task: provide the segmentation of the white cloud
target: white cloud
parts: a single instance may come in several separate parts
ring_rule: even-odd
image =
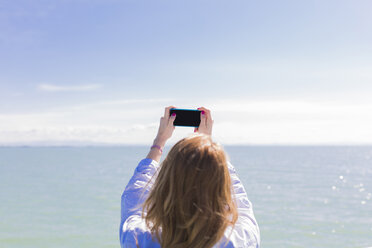
[[[257,101],[235,100],[227,100],[223,102],[219,101],[211,104],[211,109],[215,109],[214,119],[216,124],[215,131],[216,135],[225,143],[236,144],[240,143],[251,144],[361,144],[372,143],[372,104],[348,104],[337,102],[295,101],[288,100],[284,101]]]
[[[148,98],[144,99],[123,99],[117,100],[103,101],[91,103],[81,104],[69,107],[72,109],[78,110],[89,109],[105,108],[109,107],[111,109],[116,107],[119,108],[124,106],[122,105],[140,104],[148,106],[148,104],[152,104],[167,103],[170,103],[176,100],[175,99],[169,98],[164,98],[160,99],[154,98]]]
[[[256,101],[232,99],[216,100],[201,100],[201,105],[211,109],[214,121],[213,135],[215,139],[223,144],[363,144],[372,143],[372,104],[348,104],[337,102],[324,102],[293,100],[279,101]],[[31,144],[37,142],[42,142],[50,144],[79,144],[92,142],[96,143],[119,144],[147,144],[152,142],[155,137],[158,127],[160,118],[163,114],[167,101],[172,102],[177,106],[191,109],[194,103],[181,100],[169,99],[125,99],[120,100],[94,103],[76,106],[72,106],[46,113],[10,114],[0,114],[0,144]],[[173,144],[186,135],[193,133],[193,128],[187,127],[177,127],[169,144]]]
[[[39,90],[50,92],[72,91],[86,91],[95,90],[102,87],[102,85],[96,84],[77,85],[65,86],[61,86],[50,84],[39,84],[38,87]]]

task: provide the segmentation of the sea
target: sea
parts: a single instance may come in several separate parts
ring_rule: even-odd
[[[120,202],[122,193],[139,161],[147,156],[149,146],[118,146],[114,147],[0,147],[0,248],[60,247],[99,248],[119,247]],[[224,146],[226,151],[240,178],[253,205],[253,210],[260,228],[261,238],[261,247],[287,248],[292,247],[350,247],[359,248],[372,247],[372,146]],[[166,146],[162,160],[171,148]]]

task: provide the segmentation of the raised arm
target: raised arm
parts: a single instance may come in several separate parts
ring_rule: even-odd
[[[259,247],[260,243],[260,232],[259,227],[254,215],[252,205],[248,198],[247,194],[243,185],[239,178],[233,165],[228,160],[228,166],[230,174],[231,181],[237,205],[238,213],[239,216],[236,224],[237,230],[242,230],[241,236],[249,236],[244,238],[244,240],[250,240],[253,247]]]
[[[174,130],[174,126],[173,124],[175,116],[169,116],[170,110],[175,106],[170,106],[165,109],[164,116],[160,118],[160,123],[158,132],[151,148],[146,158],[141,160],[137,166],[122,195],[121,200],[121,218],[119,234],[122,247],[124,243],[126,227],[130,226],[132,217],[141,216],[143,203],[147,198],[154,182],[152,179],[155,179],[159,164],[160,159],[162,154],[162,150],[166,142],[171,136]]]
[[[158,166],[158,162],[149,158],[145,158],[140,161],[135,170],[133,175],[129,181],[122,195],[121,202],[121,219],[123,223],[130,215],[136,214],[141,215],[141,209],[140,207],[147,198],[149,191],[153,182],[149,183],[151,179],[155,174],[157,170]],[[147,185],[148,183],[148,187],[144,187]]]
[[[141,217],[142,205],[147,198],[153,183],[149,180],[153,179],[157,171],[159,165],[158,162],[149,158],[145,158],[140,161],[135,170],[133,175],[129,181],[122,195],[121,200],[121,218],[119,234],[120,240],[122,247],[124,244],[124,240],[127,235],[128,228],[131,224],[131,219],[135,216]]]
[[[175,128],[173,124],[174,121],[176,117],[176,115],[174,112],[171,117],[170,114],[170,110],[171,108],[175,108],[174,106],[170,106],[166,108],[165,109],[164,116],[160,118],[160,122],[158,132],[152,146],[150,151],[146,157],[155,160],[159,163],[161,156],[163,147],[164,147],[166,142],[172,135]]]

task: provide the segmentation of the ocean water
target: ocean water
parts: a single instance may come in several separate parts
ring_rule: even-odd
[[[0,148],[0,247],[12,248],[29,247],[119,247],[120,198],[125,187],[139,161],[147,155],[148,147],[132,146],[134,147],[94,147],[74,148],[70,147],[46,148]],[[360,146],[351,147],[309,146],[292,147],[272,146],[224,146],[241,179],[252,203],[255,215],[261,230],[261,247],[372,247],[372,147]],[[164,157],[168,151],[169,147],[165,151]]]

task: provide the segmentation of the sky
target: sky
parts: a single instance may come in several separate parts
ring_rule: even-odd
[[[343,0],[315,1],[205,1],[75,0],[25,0],[15,1],[0,0],[0,145],[84,145],[91,144],[110,145],[125,144],[148,145],[153,143],[165,106],[195,109],[202,106],[210,109],[214,120],[213,136],[216,141],[228,145],[349,145],[372,144],[372,15],[372,2],[368,0],[348,1]],[[177,127],[168,143],[173,144],[181,138],[193,133],[193,127]]]

